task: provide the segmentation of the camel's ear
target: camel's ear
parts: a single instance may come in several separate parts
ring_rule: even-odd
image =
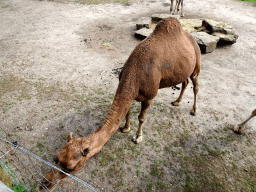
[[[82,152],[82,156],[86,156],[92,149],[91,145],[90,147],[83,150]]]
[[[72,131],[68,136],[68,141],[69,143],[72,139]]]

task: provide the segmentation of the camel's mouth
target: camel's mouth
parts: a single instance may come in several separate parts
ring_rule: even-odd
[[[58,183],[63,179],[63,175],[67,175],[66,174],[58,170],[54,169],[55,170],[51,170],[44,179],[40,182],[39,187],[40,191],[42,192],[46,191],[53,190]]]
[[[70,174],[71,173],[74,171],[76,167],[75,167],[72,169],[71,169],[60,167],[60,169],[66,173]],[[60,172],[63,174],[65,173]]]
[[[42,192],[50,190],[53,190],[55,187],[57,183],[56,184],[48,180],[44,180],[41,184],[40,182],[39,190]]]

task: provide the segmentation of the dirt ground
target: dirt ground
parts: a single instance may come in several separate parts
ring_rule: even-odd
[[[189,115],[193,102],[192,82],[190,83],[184,95],[183,101],[179,107],[174,107],[170,104],[179,96],[179,90],[161,89],[147,113],[147,119],[144,125],[144,141],[136,146],[131,141],[138,125],[139,104],[135,102],[132,108],[132,130],[129,134],[116,133],[104,147],[101,153],[90,159],[84,169],[75,175],[88,182],[101,191],[252,191],[256,191],[256,118],[251,120],[246,126],[245,133],[241,135],[234,134],[232,130],[234,125],[246,119],[256,106],[256,4],[232,0],[191,0],[184,3],[185,18],[212,19],[229,23],[239,32],[238,42],[230,46],[220,47],[210,54],[202,55],[202,69],[199,79],[200,90],[198,96],[199,115],[195,117]],[[168,0],[144,1],[135,3],[86,5],[75,3],[23,0],[0,0],[0,7],[0,114],[0,125],[25,147],[52,163],[54,154],[66,144],[68,133],[73,132],[75,137],[86,136],[100,125],[111,105],[118,82],[116,69],[121,68],[133,49],[141,41],[134,38],[135,23],[141,16],[149,16],[154,13],[169,13],[170,2]],[[62,181],[63,187],[69,187],[68,192],[73,190],[70,179]],[[42,166],[42,173],[49,171],[48,167]]]

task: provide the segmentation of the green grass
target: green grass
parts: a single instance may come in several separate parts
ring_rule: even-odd
[[[256,3],[256,0],[239,0],[242,1],[251,2]]]
[[[19,183],[19,185],[11,187],[11,189],[15,192],[25,192],[25,188],[21,185]]]
[[[116,132],[106,144],[101,152],[88,161],[89,165],[93,161],[94,166],[85,166],[92,178],[96,178],[103,182],[112,179],[111,187],[115,188],[115,191],[121,191],[130,190],[139,191],[129,184],[134,182],[145,183],[139,187],[143,191],[167,191],[170,189],[173,191],[241,191],[256,191],[256,169],[255,165],[249,164],[242,167],[239,163],[247,157],[252,157],[256,155],[254,135],[249,136],[249,133],[239,136],[233,133],[233,127],[229,125],[225,125],[223,117],[227,114],[219,114],[218,119],[214,113],[211,118],[220,125],[210,131],[205,129],[202,136],[201,132],[195,133],[198,123],[196,119],[192,123],[182,111],[159,102],[154,102],[147,113],[148,116],[144,131],[146,131],[143,142],[137,145],[131,142],[133,136],[137,129],[138,118],[137,117],[140,111],[140,104],[136,103],[132,106],[131,127],[135,129],[127,134]],[[38,120],[50,120],[56,116],[63,115],[70,109],[75,109],[77,114],[82,115],[85,110],[90,110],[90,118],[102,123],[111,105],[113,98],[113,94],[107,92],[105,88],[87,88],[83,90],[77,86],[71,85],[60,85],[60,83],[53,83],[49,86],[46,79],[35,80],[36,82],[29,82],[22,79],[18,79],[13,76],[0,77],[0,83],[3,87],[0,91],[2,95],[2,107],[10,107],[7,111],[17,104],[21,104],[22,100],[34,99],[37,97],[41,102],[43,106],[46,101],[54,99],[58,101],[55,106],[45,110],[45,114],[38,116]],[[42,141],[40,136],[40,140],[30,141],[34,147],[30,149],[42,156],[49,152],[47,148],[52,144]],[[67,134],[62,135],[68,125],[64,118],[56,120],[55,127],[55,132],[59,131],[61,143],[66,144]],[[75,126],[74,134],[78,136],[84,136],[82,129],[86,127],[79,120]],[[153,158],[150,158],[148,151],[157,155]],[[165,174],[167,170],[172,170],[167,179]],[[27,126],[28,117],[21,123]],[[6,95],[12,95],[13,99],[8,98],[8,101]],[[158,117],[159,115],[167,118],[164,120]],[[237,149],[242,149],[242,155]],[[30,91],[31,85],[34,91]],[[7,84],[11,85],[9,90]],[[177,169],[175,165],[180,165]]]

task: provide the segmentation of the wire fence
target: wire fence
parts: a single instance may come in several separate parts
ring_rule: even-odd
[[[59,191],[63,192],[68,191],[68,192],[72,191],[77,192],[91,191],[98,192],[93,186],[73,175],[67,173],[36,155],[26,149],[19,144],[18,141],[13,140],[9,134],[5,130],[0,127],[6,136],[5,138],[0,135],[0,169],[2,169],[11,180],[14,185],[22,187],[26,191],[31,192],[39,190],[39,186],[44,191],[51,191],[45,186],[43,181],[47,180],[47,181],[52,183],[55,187],[53,191]],[[54,183],[46,179],[46,178],[42,172],[42,167],[54,173],[53,170],[55,169],[67,175],[69,180],[68,184],[64,185],[60,183]]]

